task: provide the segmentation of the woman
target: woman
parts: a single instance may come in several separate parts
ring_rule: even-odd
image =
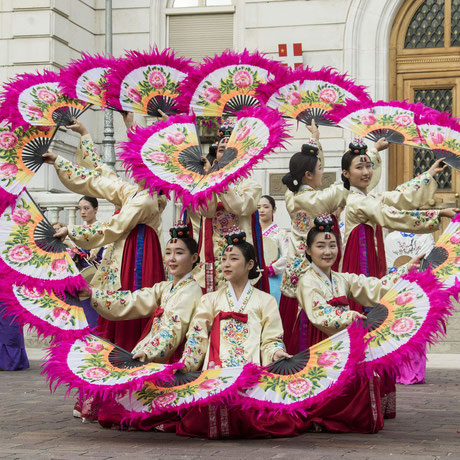
[[[76,257],[77,267],[82,271],[82,275],[88,283],[90,283],[96,271],[96,267],[101,261],[104,249],[103,247],[89,250],[80,248],[77,248]],[[78,208],[80,216],[85,225],[92,225],[97,223],[98,200],[95,198],[87,196],[83,196],[78,203]],[[91,307],[89,299],[85,299],[80,302],[83,308],[88,322],[91,327],[96,327],[98,315],[92,307]]]
[[[349,191],[345,188],[343,183],[335,183],[324,189],[320,189],[322,183],[323,167],[321,146],[319,142],[319,132],[316,125],[312,124],[309,129],[314,137],[302,146],[302,151],[294,154],[289,163],[289,172],[283,178],[283,182],[288,188],[285,195],[286,206],[291,218],[291,228],[287,267],[282,280],[281,286],[280,313],[282,318],[285,337],[291,338],[287,344],[287,351],[293,354],[298,348],[298,328],[310,329],[310,325],[296,323],[298,308],[296,293],[297,284],[309,264],[305,255],[306,237],[313,223],[314,218],[323,213],[333,214],[340,208],[344,208]],[[376,144],[376,148],[372,152],[374,164],[380,171],[380,160],[378,152],[386,148],[388,144],[383,138]],[[338,260],[335,267],[338,268]]]
[[[253,180],[243,179],[235,184],[231,184],[225,192],[214,195],[200,212],[189,212],[190,218],[193,228],[193,235],[200,243],[200,257],[203,262],[197,271],[196,276],[197,281],[206,293],[212,292],[225,285],[225,279],[223,275],[221,256],[226,246],[225,236],[231,228],[238,227],[247,234],[248,242],[253,243],[257,246],[257,230],[259,223],[256,215],[257,205],[261,196],[261,186]],[[216,158],[212,166],[203,156],[204,171],[209,171],[211,167],[216,168],[223,157],[229,139],[234,127],[233,123],[227,122],[219,129]],[[261,287],[265,290],[269,291],[268,278],[263,271]],[[264,267],[264,260],[259,260],[262,270]]]
[[[258,206],[259,219],[264,240],[264,259],[267,264],[267,273],[269,277],[270,294],[273,295],[279,304],[281,293],[280,288],[282,276],[285,270],[287,262],[287,256],[289,244],[289,238],[286,232],[273,222],[276,209],[276,204],[274,198],[268,195],[263,195],[259,201]]]
[[[23,328],[14,322],[14,317],[10,316],[3,316],[5,308],[4,306],[0,305],[0,370],[8,371],[23,370],[30,368],[24,341]]]
[[[192,269],[199,260],[197,243],[190,237],[186,226],[179,225],[170,229],[171,238],[166,245],[164,258],[167,269],[173,280],[156,283],[153,287],[133,291],[106,291],[95,289],[82,291],[79,295],[89,295],[94,309],[104,318],[114,321],[123,321],[144,318],[150,319],[139,341],[133,349],[134,358],[143,362],[172,363],[177,361],[182,355],[184,340],[189,327],[189,324],[202,295],[201,289],[192,276]],[[84,416],[93,419],[97,418],[100,424],[106,427],[120,427],[123,421],[118,415],[116,402],[106,403],[98,401],[95,408],[93,403],[91,413]],[[166,425],[173,430],[176,422],[176,415],[164,415],[159,417],[153,416],[132,427],[144,430],[153,429],[159,425]]]
[[[184,371],[193,371],[218,367],[229,367],[242,366],[250,362],[257,364],[267,365],[283,357],[291,357],[284,350],[281,321],[275,298],[251,286],[250,280],[258,276],[254,246],[246,242],[246,233],[235,230],[227,236],[227,247],[222,258],[222,270],[228,285],[222,287],[217,291],[203,296],[191,323],[183,356],[180,361],[184,363]],[[194,408],[185,414],[177,426],[177,433],[182,435],[208,437],[208,430],[211,420],[208,415],[208,408]],[[237,418],[241,416],[237,410],[228,410],[225,406],[218,409],[219,417],[226,418],[236,417],[233,421],[237,426]],[[236,431],[233,435],[240,434]]]

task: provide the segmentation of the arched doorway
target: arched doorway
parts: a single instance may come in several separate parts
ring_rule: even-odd
[[[419,102],[441,111],[448,111],[458,118],[460,114],[460,0],[408,0],[403,5],[395,18],[390,39],[390,99],[407,100],[411,102]],[[430,151],[400,146],[392,146],[390,151],[389,174],[389,189],[425,171],[433,162],[433,156]],[[435,202],[430,203],[430,207],[441,208],[460,204],[460,176],[447,169],[438,180],[438,189]]]

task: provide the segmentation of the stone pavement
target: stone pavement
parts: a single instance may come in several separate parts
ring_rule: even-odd
[[[397,395],[398,401],[397,418],[386,422],[384,429],[375,435],[310,433],[294,438],[276,439],[213,441],[178,437],[172,434],[136,432],[122,432],[104,429],[96,424],[82,424],[79,420],[72,418],[73,399],[64,399],[64,390],[59,388],[55,394],[50,394],[47,384],[40,374],[39,362],[35,360],[31,362],[31,369],[23,372],[0,372],[0,412],[2,419],[0,426],[0,458],[17,459],[101,459],[128,458],[132,459],[235,458],[267,459],[272,458],[301,459],[334,459],[338,458],[355,459],[436,459],[441,458],[460,459],[460,371],[454,366],[448,369],[429,368],[427,372],[427,384],[408,387],[398,386]]]

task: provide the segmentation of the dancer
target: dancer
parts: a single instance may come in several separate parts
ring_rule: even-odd
[[[298,348],[297,340],[299,336],[297,328],[302,327],[306,329],[312,327],[307,324],[296,324],[298,309],[298,302],[296,296],[297,283],[309,264],[305,256],[306,242],[306,237],[313,223],[314,218],[323,213],[333,214],[339,209],[344,207],[349,192],[340,181],[320,191],[323,173],[322,149],[319,140],[319,130],[313,122],[308,128],[313,137],[304,144],[301,151],[292,156],[289,165],[289,172],[283,178],[283,182],[288,188],[285,195],[286,206],[291,218],[291,228],[287,267],[282,280],[281,287],[280,311],[285,337],[291,338],[286,344],[288,352],[294,353]],[[381,139],[371,152],[373,163],[379,177],[381,166],[379,152],[387,148],[388,144],[385,139]],[[334,268],[338,269],[338,260]]]
[[[4,316],[5,310],[4,306],[0,305],[0,370],[8,371],[23,370],[30,368],[24,341],[23,328],[14,322],[14,318],[11,316]]]
[[[267,273],[269,277],[270,294],[273,295],[279,304],[281,293],[280,288],[282,276],[286,268],[289,243],[289,235],[274,222],[274,215],[276,211],[276,204],[274,198],[268,195],[263,195],[259,201],[258,206],[259,218],[264,240],[264,256],[265,262],[270,264],[267,267]]]

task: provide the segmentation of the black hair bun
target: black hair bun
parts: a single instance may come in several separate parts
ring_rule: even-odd
[[[180,239],[189,238],[190,234],[190,231],[188,226],[183,224],[184,223],[180,222],[176,224],[176,225],[169,229],[169,233],[172,239],[173,238],[178,238]]]
[[[327,214],[322,214],[314,219],[314,223],[315,227],[318,231],[330,233],[333,231],[334,223],[333,219],[332,219],[331,215]]]
[[[306,154],[311,154],[318,155],[319,151],[319,146],[317,142],[313,139],[309,139],[306,143],[302,145],[301,149],[301,153]]]
[[[367,146],[362,138],[356,137],[349,145],[349,149],[350,153],[357,155],[366,155],[368,147]]]
[[[225,236],[228,246],[233,245],[237,245],[246,242],[246,233],[235,226],[234,228],[230,229],[228,233]]]

